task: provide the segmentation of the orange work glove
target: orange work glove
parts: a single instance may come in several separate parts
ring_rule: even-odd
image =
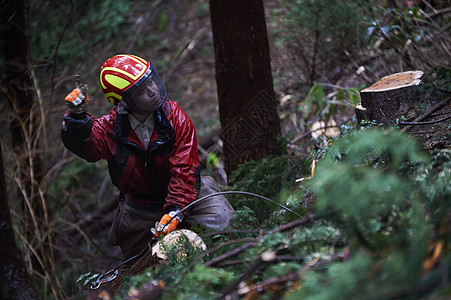
[[[161,234],[166,234],[176,229],[180,222],[177,218],[171,219],[173,220],[169,223],[168,223],[171,218],[172,218],[169,214],[165,214],[161,219],[156,225],[154,230],[152,231],[154,235],[154,236],[159,238]]]
[[[85,95],[77,88],[75,88],[74,90],[65,97],[65,100],[68,105],[68,106],[72,113],[80,114],[81,113],[86,112],[88,103],[89,103],[89,96]]]

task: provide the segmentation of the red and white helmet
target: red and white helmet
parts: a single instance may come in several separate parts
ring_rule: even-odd
[[[110,58],[103,63],[100,73],[100,81],[103,93],[108,100],[115,105],[118,105],[121,101],[125,101],[127,107],[139,113],[148,113],[152,111],[143,111],[136,107],[133,101],[133,96],[138,87],[152,80],[157,86],[162,100],[161,101],[160,105],[163,103],[167,95],[167,91],[158,74],[150,62],[137,56],[128,54],[120,54]]]

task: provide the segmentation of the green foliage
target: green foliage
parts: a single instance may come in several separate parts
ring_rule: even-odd
[[[206,166],[207,170],[211,170],[218,167],[219,159],[217,155],[213,152],[210,152],[207,157],[206,162]]]
[[[360,299],[356,293],[356,292],[362,285],[367,275],[368,277],[368,270],[371,269],[371,260],[363,255],[359,255],[353,259],[349,264],[334,264],[323,270],[318,270],[314,272],[306,272],[301,289],[288,296],[287,299],[347,299]],[[362,293],[365,299],[368,299],[368,295]]]
[[[302,266],[301,264],[294,262],[282,262],[282,263],[269,266],[264,272],[261,276],[261,280],[265,280],[280,276],[283,276],[290,272],[293,272],[300,269]]]
[[[332,94],[335,98],[335,99],[340,101],[349,100],[352,106],[354,107],[359,103],[360,99],[359,89],[353,88],[342,88]]]
[[[313,260],[315,254],[320,253],[327,255],[329,250],[329,245],[341,238],[341,233],[337,228],[326,222],[319,222],[314,224],[310,227],[305,227],[299,228],[293,233],[291,244],[294,245],[293,251],[297,256],[302,257],[307,261]]]
[[[360,12],[359,7],[355,1],[322,0],[316,1],[310,0],[306,1],[296,0],[284,0],[285,10],[279,12],[282,14],[281,19],[283,20],[277,36],[278,42],[282,44],[295,45],[298,56],[298,60],[304,64],[303,71],[304,77],[309,80],[309,84],[313,84],[313,80],[315,80],[319,69],[318,65],[322,64],[324,68],[324,62],[340,57],[345,58],[344,51],[352,54],[358,45],[359,37],[359,27],[363,17]]]
[[[335,225],[355,251],[364,246],[371,254],[360,254],[354,257],[346,264],[336,264],[325,272],[318,271],[306,278],[306,286],[314,288],[318,281],[331,282],[329,288],[321,292],[319,299],[333,299],[332,295],[339,298],[351,297],[356,298],[371,296],[375,299],[399,289],[410,287],[420,278],[422,263],[426,256],[430,228],[423,211],[424,202],[420,185],[402,171],[404,165],[410,163],[430,164],[423,153],[419,151],[412,139],[396,131],[367,130],[340,140],[330,149],[329,154],[318,166],[315,177],[306,184],[317,197],[316,210]],[[295,294],[305,296],[315,291],[307,288]]]
[[[266,251],[271,250],[279,246],[283,246],[281,247],[287,246],[290,244],[290,240],[285,233],[269,233],[263,238],[265,239],[261,239],[258,247],[260,251],[259,250],[260,253]]]
[[[299,217],[292,212],[295,212],[300,215],[303,215],[311,209],[311,203],[308,201],[299,200],[304,198],[306,194],[305,190],[300,189],[296,190],[283,189],[280,193],[278,198],[280,203],[292,211],[282,208],[280,208],[272,212],[270,216],[266,222],[272,226],[282,225],[283,224],[291,221]]]
[[[210,13],[209,7],[209,3],[205,2],[201,2],[197,5],[199,5],[196,11],[196,17],[198,18],[202,18],[209,17]]]
[[[164,255],[167,257],[166,262],[157,268],[152,270],[150,268],[148,271],[141,274],[125,278],[123,285],[125,290],[128,290],[133,287],[139,287],[153,279],[157,278],[161,278],[168,284],[174,284],[174,282],[180,279],[180,276],[186,268],[196,261],[196,260],[202,252],[200,248],[193,246],[185,235],[181,235],[174,243],[168,244],[164,243],[162,239],[160,242],[160,246]],[[122,297],[122,295],[118,295],[118,297]]]
[[[48,197],[55,200],[49,202],[60,205],[62,200],[68,192],[79,192],[95,186],[99,189],[102,183],[101,181],[95,182],[92,181],[93,178],[100,178],[105,177],[108,173],[107,166],[105,161],[100,161],[96,163],[89,163],[82,159],[76,158],[64,167],[56,180],[54,180],[48,189]],[[93,205],[97,202],[92,201],[90,202],[86,200],[90,198],[94,199],[99,195],[87,193],[82,195],[83,199],[84,205]]]
[[[300,108],[304,113],[304,117],[306,120],[313,111],[315,116],[319,116],[322,120],[327,120],[337,113],[341,107],[345,107],[346,105],[350,105],[354,107],[359,103],[360,99],[359,90],[355,88],[340,88],[335,91],[331,93],[326,95],[323,86],[320,84],[316,84],[311,87],[304,101],[304,104]]]
[[[304,118],[307,118],[310,112],[315,101],[318,103],[318,111],[320,111],[324,106],[324,102],[325,94],[322,85],[316,84],[310,90],[306,97],[305,101],[306,109],[304,109]]]
[[[447,216],[449,216],[450,210],[448,203],[451,198],[451,152],[448,148],[433,152],[432,161],[429,163],[422,162],[424,163],[413,164],[409,166],[408,171],[412,172],[411,176],[414,180],[414,183],[421,188],[423,198],[428,209],[428,217],[438,231],[447,221]],[[450,233],[442,230],[442,234],[449,235]]]
[[[303,173],[305,169],[300,158],[280,156],[278,157],[266,157],[259,161],[248,161],[239,166],[239,168],[232,173],[231,178],[234,186],[230,189],[257,193],[265,196],[269,198],[276,198],[283,185],[293,181],[298,176]]]
[[[366,30],[362,37],[361,42],[363,48],[383,54],[383,52],[390,53],[390,57],[393,53],[397,53],[402,60],[401,64],[415,69],[424,70],[439,65],[447,65],[446,55],[442,56],[442,50],[434,47],[428,48],[431,50],[426,60],[422,48],[431,45],[430,41],[443,38],[448,40],[448,36],[444,37],[442,34],[444,26],[448,26],[449,22],[449,15],[447,14],[436,16],[436,8],[429,6],[422,8],[414,5],[404,6],[395,1],[387,7],[387,5],[377,5],[379,1],[367,1],[365,18],[363,24]],[[387,63],[390,59],[387,55],[382,62]],[[398,69],[393,69],[390,71],[395,71]]]
[[[88,181],[88,178],[91,178],[95,175],[106,175],[106,164],[100,162],[95,164],[89,163],[82,159],[76,158],[68,164],[65,167],[59,175],[58,180],[51,185],[49,189],[50,192],[55,192],[61,189],[73,189],[78,188]]]
[[[428,245],[435,240],[443,241],[445,250],[451,237],[448,225],[451,172],[451,152],[447,150],[434,152],[430,157],[420,150],[413,139],[395,130],[365,129],[348,135],[339,139],[321,155],[313,178],[303,181],[303,187],[284,189],[279,195],[280,201],[287,205],[301,204],[305,196],[304,188],[315,195],[312,211],[316,216],[312,221],[289,232],[270,232],[263,236],[258,232],[266,227],[272,229],[282,224],[260,219],[257,210],[262,203],[251,204],[249,199],[238,199],[247,204],[236,210],[231,229],[235,228],[242,231],[231,234],[216,232],[213,237],[205,240],[208,249],[217,249],[203,258],[204,262],[234,250],[243,243],[233,244],[234,239],[253,238],[255,245],[233,256],[230,260],[239,262],[226,267],[205,267],[196,259],[200,253],[188,252],[188,261],[180,262],[180,250],[169,247],[167,252],[170,258],[167,264],[141,275],[140,279],[134,279],[135,287],[151,279],[162,278],[168,287],[163,299],[210,299],[219,298],[227,287],[250,268],[264,251],[274,251],[279,258],[261,266],[244,281],[253,284],[269,280],[276,281],[290,273],[299,275],[301,279],[291,284],[281,281],[282,294],[268,291],[261,299],[386,299],[411,293],[414,299],[417,294],[428,295],[449,294],[446,289],[429,291],[450,267],[448,250],[442,251],[443,259],[436,261],[445,264],[425,274],[423,264],[429,256]],[[254,187],[264,174],[274,178],[296,161],[298,171],[304,169],[307,162],[280,157],[248,164],[252,170],[241,170],[240,184],[248,188]],[[279,217],[283,224],[288,221],[289,213],[274,207],[266,207],[268,215]]]
[[[437,66],[432,69],[424,75],[418,88],[418,92],[422,95],[426,95],[428,96],[423,98],[429,98],[437,100],[442,100],[446,97],[450,95],[451,91],[451,67],[443,67]]]
[[[371,8],[376,15],[381,15],[376,19],[368,18],[366,30],[363,36],[362,42],[367,43],[375,42],[377,40],[384,40],[388,47],[393,47],[395,48],[399,46],[403,47],[409,39],[418,42],[422,41],[426,35],[425,28],[422,26],[415,26],[418,24],[423,24],[428,17],[423,10],[416,6],[412,6],[403,10],[396,8],[383,8],[379,6],[372,6]]]
[[[281,157],[267,157],[259,161],[247,161],[231,174],[231,180],[233,183],[231,190],[245,191],[262,195],[273,200],[278,199],[279,193],[284,189],[290,188],[294,183],[295,179],[302,176],[308,167],[304,166],[301,158],[280,156]],[[237,210],[245,206],[255,211],[257,218],[261,222],[267,219],[271,211],[275,208],[274,204],[255,197],[238,197],[232,196],[230,201]]]
[[[354,40],[357,30],[356,30],[361,18],[357,4],[350,1],[324,0],[316,1],[284,0],[285,4],[289,9],[286,18],[286,25],[296,29],[304,34],[304,39],[317,39],[321,49],[326,44],[332,47],[327,47],[327,51],[331,52],[341,47],[346,40],[350,41]]]
[[[161,245],[164,253],[168,259],[168,263],[167,268],[173,272],[177,272],[181,269],[185,267],[201,254],[202,249],[193,246],[185,235],[181,235],[174,244],[167,245],[162,240]]]
[[[247,206],[243,205],[241,209],[235,210],[235,212],[233,216],[233,222],[237,224],[242,224],[241,228],[244,229],[252,229],[257,227],[259,223],[257,218],[255,212]]]
[[[90,14],[90,19],[80,19],[79,25],[81,30],[89,28],[94,25],[95,30],[102,32],[102,36],[96,35],[92,37],[92,43],[97,43],[103,40],[107,40],[118,37],[120,26],[125,20],[126,14],[132,7],[132,3],[128,1],[106,0],[93,4],[96,5],[92,8],[97,13],[93,14]],[[83,8],[83,5],[77,5],[75,6]],[[85,13],[89,13],[87,10]]]
[[[159,15],[157,23],[157,31],[160,33],[164,31],[167,27],[169,23],[169,15],[166,13],[164,12]]]
[[[53,1],[49,2],[35,1],[30,3],[29,11],[32,18],[30,18],[30,47],[33,59],[46,60],[53,60],[56,48],[58,45],[58,61],[63,65],[70,64],[77,58],[86,53],[85,47],[92,47],[102,42],[117,39],[120,44],[121,30],[121,25],[125,22],[126,16],[132,7],[132,2],[124,0],[112,0],[98,1],[76,0],[71,7],[70,2],[58,2]],[[51,13],[55,11],[64,11],[64,14],[56,13]]]
[[[344,230],[351,236],[357,236],[363,233],[368,234],[375,234],[387,227],[401,227],[405,214],[417,206],[404,204],[406,200],[414,201],[418,197],[412,182],[408,182],[400,174],[399,170],[404,162],[424,159],[424,155],[416,149],[414,141],[398,132],[392,131],[384,133],[377,130],[369,130],[359,134],[354,134],[337,142],[330,150],[328,156],[318,165],[315,177],[307,185],[317,197],[316,208],[323,213],[330,212],[333,219],[337,219],[340,224],[347,224]]]
[[[256,245],[229,259],[230,265],[215,268],[205,267],[198,260],[200,253],[193,249],[181,250],[187,255],[180,259],[178,248],[167,247],[168,263],[150,269],[140,275],[127,278],[116,299],[127,298],[127,289],[137,287],[155,278],[162,278],[168,286],[165,299],[217,299],[227,286],[244,273],[264,250],[275,250],[280,257],[253,273],[245,282],[256,283],[298,271],[302,278],[284,293],[289,299],[340,299],[344,298],[365,299],[403,298],[406,289],[417,299],[416,290],[426,290],[447,278],[451,264],[449,253],[449,214],[451,154],[445,150],[432,153],[432,159],[428,161],[412,140],[396,132],[364,130],[337,141],[333,146],[318,149],[306,160],[296,157],[276,156],[242,165],[232,176],[233,189],[257,193],[276,200],[303,215],[315,207],[316,219],[289,232],[272,233],[260,239],[262,234],[294,219],[295,215],[263,200],[242,195],[229,198],[236,209],[231,230],[248,230],[253,232],[226,233],[219,231],[204,239],[212,253],[202,258],[204,262],[241,246],[243,242],[233,244],[235,239],[251,238],[259,241]],[[294,74],[297,84],[308,80],[312,87],[300,112],[305,117],[312,116],[326,118],[336,113],[345,103],[354,105],[358,99],[358,89],[341,89],[329,94],[325,85],[313,85],[319,74],[325,77],[331,75],[328,68],[355,56],[357,47],[369,46],[373,50],[383,40],[383,49],[394,47],[401,51],[411,41],[417,43],[435,38],[423,25],[432,20],[421,10],[413,8],[406,11],[384,10],[370,2],[326,0],[315,1],[285,0],[287,10],[280,10],[284,24],[277,37],[280,42],[291,47],[298,56],[294,61],[305,67],[304,74]],[[75,0],[73,12],[68,1],[32,1],[29,8],[32,60],[46,65],[53,60],[58,42],[57,67],[75,70],[79,69],[74,62],[85,56],[88,49],[101,56],[113,49],[119,49],[130,42],[135,24],[126,24],[134,19],[130,11],[135,2],[122,0],[93,1]],[[106,175],[106,165],[88,164],[80,160],[75,160],[62,169],[46,194],[52,203],[58,203],[70,193],[77,193],[70,201],[79,201],[85,207],[87,198],[94,198],[93,187],[101,183],[92,180]],[[440,101],[449,93],[449,68],[437,67],[426,75],[420,87]],[[156,34],[146,34],[136,39],[136,49],[150,48],[162,54],[161,68],[168,70],[177,54],[166,50],[173,45]],[[424,272],[420,267],[428,255],[426,244],[441,241],[444,246],[434,269]],[[158,34],[168,30],[170,12],[158,11],[154,25]],[[303,181],[300,187],[295,179],[309,177],[312,159],[321,159],[313,179]],[[74,281],[67,268],[58,267],[57,272],[62,283]],[[204,0],[196,9],[195,16],[208,17],[208,3]],[[334,255],[349,252],[341,262],[328,262]],[[216,155],[208,155],[207,165],[213,166],[218,163]],[[203,47],[200,54],[211,56],[213,47]],[[450,294],[445,285],[442,291],[434,294],[445,298]],[[187,82],[176,87],[180,92],[191,85]],[[91,273],[80,276],[79,281],[90,279]],[[282,298],[269,292],[267,298]],[[361,40],[362,25],[367,29]],[[370,64],[374,75],[381,71],[374,68]],[[78,268],[86,269],[84,260]],[[41,72],[37,77],[48,80]],[[172,7],[171,1],[161,6]],[[277,80],[285,81],[286,73]],[[324,263],[321,267],[313,265],[317,262]],[[418,289],[408,289],[417,283]],[[173,11],[184,12],[184,7]]]
[[[197,264],[190,273],[183,277],[182,281],[174,287],[168,295],[164,295],[163,299],[215,299],[221,295],[221,291],[230,283],[235,279],[236,274],[219,268],[210,268]]]

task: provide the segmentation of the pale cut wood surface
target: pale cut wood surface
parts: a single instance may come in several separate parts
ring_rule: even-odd
[[[409,86],[413,85],[417,85],[419,84],[424,73],[425,72],[417,70],[415,71],[410,71],[389,75],[382,78],[378,81],[369,87],[360,92],[380,92]]]
[[[369,87],[360,92],[361,102],[355,109],[358,122],[364,120],[373,121],[387,125],[394,125],[401,116],[408,116],[415,108],[417,104],[417,100],[416,90],[424,73],[418,70],[416,71],[410,71],[389,75],[384,77]]]

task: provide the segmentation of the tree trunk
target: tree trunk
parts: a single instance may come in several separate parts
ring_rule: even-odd
[[[38,154],[40,152],[32,148],[35,144],[33,138],[36,134],[36,130],[41,127],[37,123],[32,111],[33,103],[33,91],[28,61],[28,40],[26,34],[27,23],[25,15],[25,8],[22,0],[0,0],[0,4],[2,8],[0,14],[1,19],[0,28],[0,56],[3,61],[2,71],[3,77],[1,94],[8,100],[12,116],[9,119],[12,149],[16,157],[16,161],[21,171],[17,173],[18,178],[22,185],[22,189],[27,191],[26,195],[30,196],[30,202],[35,214],[38,218],[42,219],[44,214],[43,210],[43,206],[38,197],[39,193],[32,191],[34,187],[42,179],[42,171],[41,160]],[[29,211],[29,207],[24,204],[24,213],[25,227],[32,223]],[[31,238],[34,234],[29,234],[26,227],[25,234]]]
[[[5,75],[3,79],[6,90],[6,96],[16,117],[12,118],[10,124],[10,128],[13,147],[16,152],[20,152],[25,139],[24,133],[20,122],[28,119],[33,102],[31,101],[32,97],[31,80],[27,62],[28,52],[28,43],[25,30],[27,26],[25,16],[25,9],[23,1],[19,0],[0,0],[0,7],[2,8],[0,14],[1,18],[0,29],[1,34],[0,41],[0,52],[3,59],[2,73]]]
[[[25,268],[22,257],[16,244],[12,227],[8,202],[5,179],[4,177],[3,156],[0,144],[0,299],[16,299],[20,300],[25,299],[40,299],[32,284],[31,279]]]
[[[248,160],[259,160],[268,155],[276,153],[280,150],[277,141],[277,137],[280,133],[280,122],[277,112],[277,106],[273,86],[267,32],[263,4],[262,0],[210,0],[210,9],[214,43],[216,66],[216,76],[222,134],[225,167],[228,175],[240,164]]]
[[[28,60],[29,54],[29,47],[27,33],[27,23],[24,2],[20,0],[0,0],[0,57],[2,72],[2,79],[0,93],[2,97],[7,99],[9,105],[10,121],[11,145],[16,165],[16,169],[11,172],[15,175],[14,179],[18,186],[17,197],[23,201],[23,234],[27,242],[34,250],[31,256],[34,260],[29,265],[47,277],[45,283],[50,285],[55,298],[59,298],[60,290],[53,268],[53,254],[52,237],[50,229],[50,217],[45,196],[45,189],[41,184],[43,173],[42,160],[40,154],[43,150],[38,148],[40,144],[37,139],[41,136],[39,132],[43,127],[38,123],[39,119],[34,111],[35,106],[34,95]]]
[[[395,125],[397,120],[402,116],[409,117],[409,114],[414,114],[418,103],[418,98],[416,92],[420,79],[423,75],[423,71],[409,71],[386,76],[371,86],[365,89],[360,92],[361,102],[355,109],[358,123],[364,120],[369,121],[373,121],[387,125]]]

